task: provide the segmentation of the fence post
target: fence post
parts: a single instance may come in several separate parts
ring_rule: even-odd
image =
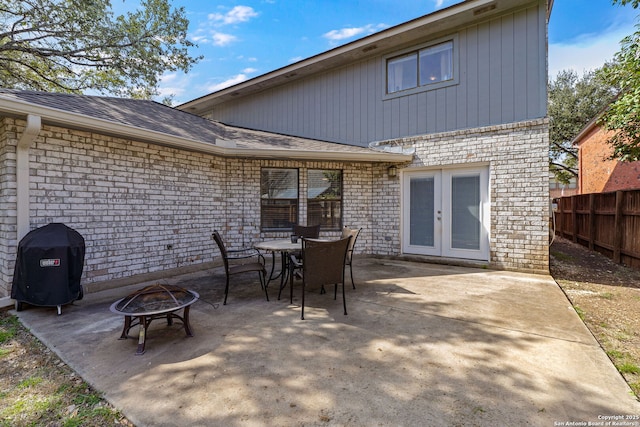
[[[577,210],[577,206],[576,197],[578,196],[572,196],[570,197],[571,201],[571,205],[572,225],[572,241],[575,243],[579,242],[578,241],[578,231]]]
[[[590,250],[594,250],[594,244],[596,236],[596,229],[595,225],[596,223],[595,218],[596,220],[595,203],[595,193],[590,193],[589,196],[589,219],[588,224],[589,230],[588,234],[589,238],[589,242],[588,247]]]
[[[614,236],[613,261],[618,264],[621,263],[621,252],[623,231],[623,203],[624,195],[623,191],[618,190],[620,191],[616,191],[615,219],[614,222],[615,232]]]
[[[556,199],[558,202],[557,208],[555,212],[556,216],[555,217],[556,223],[554,224],[556,227],[555,232],[561,236],[562,237],[564,237],[564,219],[563,217],[564,213],[564,209],[562,205],[562,197]]]

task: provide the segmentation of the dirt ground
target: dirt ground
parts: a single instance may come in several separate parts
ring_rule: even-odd
[[[133,427],[133,424],[102,398],[100,393],[92,388],[70,368],[20,324],[17,318],[6,311],[0,311],[0,427],[42,426],[53,427],[65,427],[88,426],[101,427],[114,426]]]
[[[580,316],[634,391],[636,396],[640,397],[640,271],[616,264],[605,256],[562,238],[557,237],[551,245],[550,270],[552,276],[564,291]]]

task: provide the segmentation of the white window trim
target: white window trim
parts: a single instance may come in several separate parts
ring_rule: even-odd
[[[487,162],[475,162],[467,164],[456,164],[433,167],[420,167],[401,169],[400,174],[401,189],[400,194],[400,204],[401,208],[400,223],[401,249],[403,254],[414,254],[432,256],[447,259],[464,259],[490,261],[491,257],[491,241],[492,237],[491,220],[492,209],[491,204],[491,165]],[[414,246],[409,244],[409,227],[407,206],[410,201],[407,184],[412,176],[435,176],[438,181],[436,188],[436,203],[434,207],[442,212],[442,202],[449,199],[443,196],[442,191],[449,191],[442,182],[445,177],[454,174],[465,174],[474,172],[480,173],[482,182],[482,205],[481,212],[483,225],[480,250],[461,250],[444,247],[449,245],[450,240],[442,234],[436,235],[434,241],[434,248]],[[434,226],[434,231],[442,233],[445,222],[444,217],[440,217],[444,220],[436,222]]]

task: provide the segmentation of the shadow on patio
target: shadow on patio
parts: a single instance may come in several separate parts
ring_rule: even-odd
[[[179,323],[169,327],[161,319],[153,322],[147,334],[147,353],[135,357],[136,339],[118,340],[123,320],[107,310],[113,301],[146,284],[90,294],[56,316],[53,309],[31,308],[19,313],[21,321],[137,425],[169,426],[374,425],[549,425],[556,421],[597,421],[600,414],[640,413],[638,402],[629,395],[627,386],[575,313],[551,277],[361,257],[355,261],[356,291],[347,283],[348,316],[343,315],[340,294],[335,302],[332,294],[308,293],[306,320],[300,321],[300,287],[294,288],[294,304],[290,306],[287,292],[279,302],[273,281],[268,303],[258,283],[238,283],[231,288],[227,306],[221,305],[225,281],[220,269],[166,279],[166,283],[176,284],[199,292],[202,299],[191,307],[191,323],[195,336],[188,339]],[[255,279],[251,274],[239,281]]]

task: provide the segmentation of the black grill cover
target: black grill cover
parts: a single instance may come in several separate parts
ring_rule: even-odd
[[[82,290],[80,284],[85,254],[85,242],[83,237],[76,231],[60,223],[53,223],[31,231],[19,242],[13,279],[11,297],[16,300],[42,306],[60,306],[82,298]]]

